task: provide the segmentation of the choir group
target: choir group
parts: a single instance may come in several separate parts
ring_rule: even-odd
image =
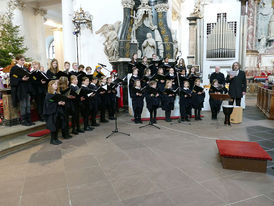
[[[115,69],[110,73],[110,77],[106,77],[102,71],[102,65],[97,66],[93,73],[91,67],[86,67],[72,63],[72,70],[69,62],[65,62],[63,71],[59,71],[59,65],[57,60],[53,59],[50,64],[50,68],[45,73],[38,62],[32,62],[32,68],[30,71],[24,67],[25,61],[24,56],[20,55],[16,57],[16,64],[10,71],[11,92],[14,107],[18,106],[19,101],[21,120],[21,124],[25,126],[30,126],[34,124],[31,120],[31,116],[30,103],[32,98],[35,101],[39,117],[41,121],[46,121],[47,127],[51,132],[51,144],[57,145],[62,143],[58,138],[58,131],[61,130],[63,138],[67,139],[71,138],[69,120],[71,116],[71,133],[76,135],[87,131],[91,131],[99,125],[96,121],[96,115],[100,110],[100,122],[104,123],[109,121],[106,118],[106,111],[110,120],[114,120],[117,108],[117,93],[124,80],[119,79]],[[177,59],[174,65],[170,64],[168,58],[161,60],[157,60],[157,56],[154,54],[149,64],[147,57],[143,57],[142,62],[137,63],[137,54],[134,54],[128,68],[128,73],[132,74],[129,80],[128,88],[132,102],[135,123],[142,123],[141,117],[145,99],[147,108],[150,113],[150,124],[156,124],[157,110],[160,106],[165,112],[165,121],[171,122],[171,111],[174,110],[174,104],[176,96],[179,95],[180,115],[181,121],[190,121],[192,108],[195,112],[195,120],[201,120],[201,112],[205,97],[205,91],[201,84],[200,78],[194,67],[190,67],[188,72],[183,59]],[[246,88],[244,72],[239,71],[239,65],[236,61],[232,66],[236,74],[232,74],[225,79],[223,74],[220,72],[220,68],[216,67],[215,72],[211,75],[210,80],[211,86],[208,93],[223,94],[228,92],[225,86],[226,81],[230,83],[229,94],[239,107],[240,105],[240,100]],[[212,114],[212,119],[216,119],[221,107],[222,101],[214,99],[210,97],[209,101]],[[82,116],[83,122],[83,130],[80,126],[80,116]]]
[[[130,95],[132,99],[132,105],[135,119],[135,123],[142,123],[141,119],[141,115],[145,99],[147,107],[150,114],[150,124],[156,123],[157,108],[162,108],[165,112],[165,119],[167,122],[171,122],[171,111],[174,110],[174,104],[176,96],[179,96],[180,113],[181,121],[190,121],[192,107],[195,112],[195,120],[201,120],[201,110],[203,107],[205,97],[205,93],[204,89],[201,85],[201,81],[199,76],[194,67],[190,67],[188,73],[183,59],[177,59],[174,65],[170,64],[168,58],[161,60],[157,60],[157,56],[153,54],[150,64],[148,62],[147,57],[143,57],[142,62],[138,63],[136,54],[134,54],[129,65],[128,73],[132,73],[129,84]],[[213,93],[222,94],[227,93],[227,89],[225,87],[225,79],[223,74],[216,70],[211,77],[211,85],[209,93]],[[216,100],[210,97],[210,104],[212,112],[212,119],[217,119],[217,114],[219,113],[222,101]]]
[[[108,116],[110,120],[114,120],[117,107],[116,95],[121,82],[117,77],[117,72],[113,70],[110,77],[107,77],[101,72],[102,66],[98,65],[93,73],[90,67],[86,67],[73,63],[71,72],[69,62],[64,62],[64,71],[59,71],[58,61],[55,59],[51,60],[50,67],[46,73],[41,69],[39,62],[33,62],[31,72],[24,67],[25,60],[24,56],[18,55],[16,59],[17,64],[10,70],[12,96],[13,100],[13,106],[16,106],[19,101],[21,120],[21,124],[25,126],[30,126],[34,124],[31,120],[30,102],[33,98],[37,106],[37,110],[41,121],[46,121],[47,127],[51,132],[51,139],[50,143],[55,145],[63,143],[58,138],[58,131],[61,130],[64,139],[68,139],[72,137],[70,134],[69,117],[71,117],[71,133],[76,135],[87,131],[91,131],[99,125],[96,121],[96,115],[100,110],[100,122],[105,123],[109,121],[106,118],[106,112],[108,112]],[[80,116],[82,116],[84,126],[81,130],[80,121]]]

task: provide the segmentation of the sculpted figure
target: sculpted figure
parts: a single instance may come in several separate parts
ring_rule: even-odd
[[[143,56],[147,56],[148,58],[152,58],[152,56],[155,52],[156,54],[156,41],[152,38],[152,34],[151,33],[147,33],[147,39],[143,42],[142,47],[143,52]]]
[[[105,42],[103,43],[105,47],[104,51],[105,53],[108,57],[110,61],[113,61],[118,59],[119,53],[118,49],[119,45],[118,38],[118,34],[120,27],[121,22],[119,21],[114,24],[106,24],[101,27],[96,33],[96,34],[100,34],[101,33],[105,38]]]

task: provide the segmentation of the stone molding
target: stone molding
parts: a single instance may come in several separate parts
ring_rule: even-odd
[[[165,3],[163,3],[155,5],[155,10],[156,8],[157,13],[163,12],[167,12],[169,9],[169,5]]]
[[[35,16],[40,15],[43,17],[47,14],[47,11],[43,9],[39,8],[33,8],[33,12]]]
[[[122,4],[124,8],[128,8],[132,9],[134,7],[135,3],[133,0],[122,0]]]

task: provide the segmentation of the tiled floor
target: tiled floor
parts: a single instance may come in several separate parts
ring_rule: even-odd
[[[251,103],[245,111],[243,124],[229,126],[223,126],[223,114],[219,115],[219,121],[212,121],[209,117],[211,113],[204,112],[205,116],[203,121],[196,121],[192,120],[191,125],[184,123],[179,124],[175,121],[171,124],[163,121],[159,121],[160,130],[153,128],[139,129],[139,125],[135,125],[129,121],[130,117],[126,114],[121,114],[119,121],[119,129],[124,132],[130,133],[131,136],[116,135],[107,140],[103,138],[112,131],[114,123],[103,124],[92,132],[76,136],[69,140],[64,140],[62,145],[56,146],[45,143],[9,156],[0,160],[0,205],[7,206],[107,206],[219,206],[223,205],[240,206],[274,206],[274,162],[269,162],[268,174],[224,170],[219,162],[215,139],[229,139],[259,142],[274,159],[274,121],[267,120]]]

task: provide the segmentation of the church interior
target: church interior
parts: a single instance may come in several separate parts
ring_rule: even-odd
[[[80,0],[0,0],[0,186],[0,205],[7,206],[198,206],[274,206],[274,0]]]

